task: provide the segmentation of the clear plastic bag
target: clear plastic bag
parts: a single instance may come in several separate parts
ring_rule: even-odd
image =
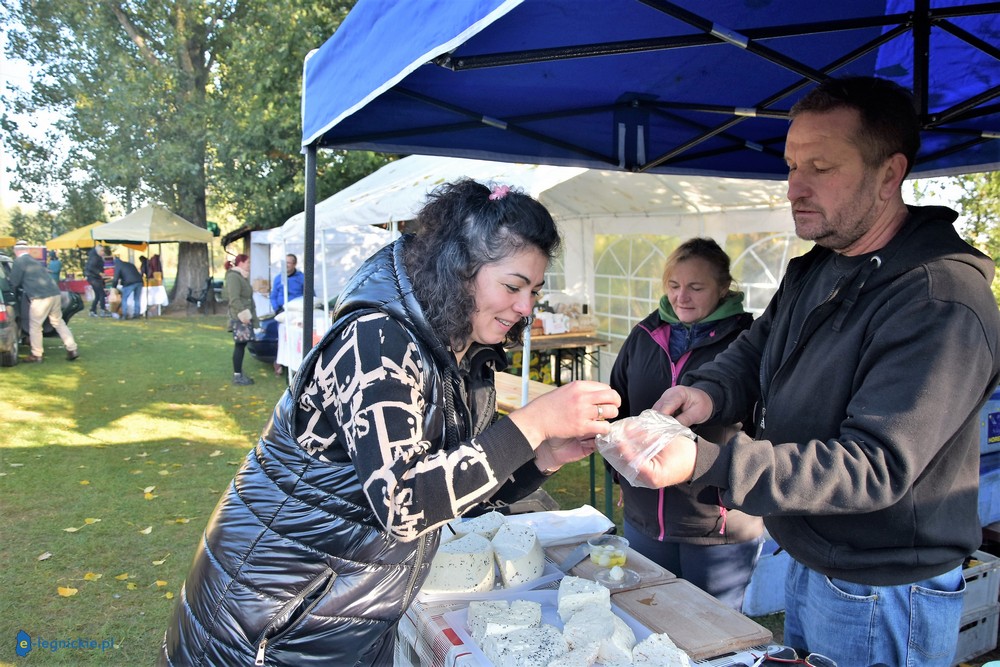
[[[674,417],[663,414],[652,409],[647,409],[637,416],[620,419],[612,424],[610,432],[606,435],[598,435],[595,440],[598,451],[621,476],[634,486],[650,488],[637,480],[641,467],[678,436],[684,436],[693,440],[695,436],[691,429],[679,423]],[[618,452],[621,446],[637,454],[630,463]]]

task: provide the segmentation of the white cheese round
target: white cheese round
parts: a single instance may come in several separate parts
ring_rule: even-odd
[[[493,590],[495,582],[495,574],[493,548],[488,540],[480,535],[471,533],[440,546],[432,561],[430,571],[421,590],[427,593],[470,592],[481,592]]]

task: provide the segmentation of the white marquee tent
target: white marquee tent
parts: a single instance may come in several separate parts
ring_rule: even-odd
[[[381,225],[412,219],[425,201],[427,193],[440,184],[464,176],[487,182],[516,185],[545,204],[559,225],[562,234],[568,298],[586,304],[593,298],[593,242],[595,234],[653,234],[685,237],[710,236],[722,242],[729,233],[792,231],[793,225],[784,182],[680,175],[639,174],[578,168],[484,161],[471,159],[414,155],[390,164],[317,204],[315,224],[318,246],[323,232],[366,225]],[[272,244],[280,239],[300,242],[304,234],[304,212],[292,217],[270,237]]]

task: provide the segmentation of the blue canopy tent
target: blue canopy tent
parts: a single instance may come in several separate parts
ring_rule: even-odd
[[[797,0],[684,0],[676,2],[654,0],[360,0],[333,36],[305,60],[302,102],[303,145],[306,156],[306,242],[314,225],[316,150],[330,148],[452,156],[631,171],[781,179],[787,174],[782,154],[788,107],[816,82],[833,76],[875,75],[893,79],[913,91],[923,122],[923,144],[913,175],[928,176],[997,169],[1000,160],[1000,4],[952,0],[843,0],[833,3],[808,3]]]

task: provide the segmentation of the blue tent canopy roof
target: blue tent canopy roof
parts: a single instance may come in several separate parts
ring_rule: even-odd
[[[306,60],[302,105],[304,146],[452,156],[608,169],[762,178],[785,178],[783,147],[788,107],[816,82],[831,76],[876,75],[889,78],[914,91],[925,129],[915,176],[998,169],[1000,154],[1000,3],[973,3],[954,0],[841,0],[829,4],[794,0],[684,0],[676,2],[648,0],[360,0],[334,35]]]

